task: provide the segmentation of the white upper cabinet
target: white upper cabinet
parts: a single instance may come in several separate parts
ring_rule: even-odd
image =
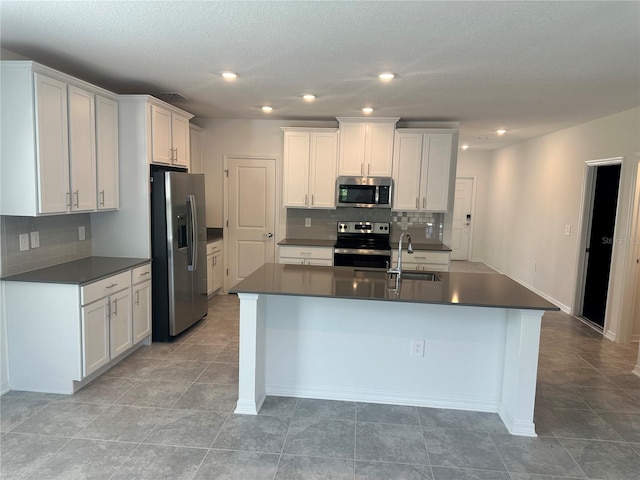
[[[32,213],[65,213],[71,205],[69,182],[69,155],[67,93],[67,84],[39,74],[35,74],[36,128],[37,169],[38,189],[38,209]],[[5,154],[4,149],[11,140],[3,135],[2,141],[3,149],[2,161],[3,173],[3,191],[5,187],[4,181],[6,173],[5,165],[9,159]],[[3,105],[8,107],[5,102],[11,96],[2,91]],[[7,124],[4,120],[5,109],[3,107],[3,133]],[[19,198],[11,198],[12,202],[19,201]],[[7,202],[3,201],[3,214],[5,206]]]
[[[425,130],[411,129],[396,130],[394,150],[393,169],[394,192],[392,209],[402,211],[416,211],[447,212],[451,208],[455,179],[458,134],[456,130],[432,129]]]
[[[118,119],[118,102],[100,96],[96,96],[96,150],[97,172],[97,210],[117,209],[119,205],[119,192]]]
[[[192,173],[204,173],[204,170],[202,162],[202,128],[196,125],[190,124],[190,160],[189,171]]]
[[[189,116],[182,115],[156,105],[151,105],[152,151],[152,163],[173,165],[188,168],[189,166],[190,153]]]
[[[361,118],[338,118],[340,135],[338,176],[357,176],[390,177],[392,173],[392,167],[395,125],[400,118],[370,118],[365,120]]]
[[[284,133],[283,192],[283,205],[287,207],[310,208],[335,208],[335,194],[337,151],[337,129],[319,129],[283,128]]]
[[[69,154],[71,197],[71,210],[75,212],[91,211],[96,209],[96,139],[95,116],[95,100],[94,95],[84,90],[69,85],[68,93]]]
[[[1,146],[0,166],[2,171],[0,182],[0,215],[32,216],[96,211],[98,207],[97,180],[97,158],[101,149],[117,152],[117,122],[109,127],[115,134],[101,140],[101,147],[97,145],[101,130],[97,117],[96,98],[101,97],[108,101],[116,102],[117,97],[112,93],[30,61],[2,61],[0,65],[3,80],[0,85],[2,126],[0,142]]]

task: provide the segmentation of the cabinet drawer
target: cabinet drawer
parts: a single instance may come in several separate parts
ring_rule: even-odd
[[[450,253],[448,252],[436,252],[420,250],[415,250],[413,254],[408,254],[404,249],[402,259],[403,263],[434,264],[448,265]],[[395,265],[397,261],[397,251],[392,252],[392,261]]]
[[[217,252],[221,251],[221,250],[223,246],[223,242],[221,241],[215,241],[217,242],[208,243],[207,246],[207,255],[210,255]]]
[[[318,259],[333,260],[333,248],[327,247],[312,247],[290,246],[280,246],[280,257],[292,257],[304,259]]]
[[[151,263],[149,263],[144,265],[134,268],[131,275],[132,280],[131,284],[136,284],[146,280],[151,280]]]
[[[81,301],[82,305],[86,305],[111,294],[130,287],[131,283],[131,276],[130,269],[126,271],[81,287]]]

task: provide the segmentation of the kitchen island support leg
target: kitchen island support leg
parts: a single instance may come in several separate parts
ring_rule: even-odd
[[[238,400],[234,413],[256,415],[260,409],[265,399],[265,343],[266,297],[262,295],[245,293],[239,293],[240,305],[240,335]]]
[[[543,311],[510,309],[508,313],[508,322],[504,366],[502,397],[499,409],[499,414],[510,432],[515,435],[536,437],[533,419],[534,414],[540,334]]]

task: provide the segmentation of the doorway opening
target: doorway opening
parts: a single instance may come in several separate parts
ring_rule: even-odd
[[[588,165],[587,181],[588,209],[588,221],[586,241],[583,257],[583,277],[580,310],[580,317],[600,332],[604,331],[607,307],[615,229],[619,192],[621,168],[621,162],[608,164]]]

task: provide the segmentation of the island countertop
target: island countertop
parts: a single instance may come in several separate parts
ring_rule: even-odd
[[[543,310],[560,310],[556,306],[504,275],[488,273],[437,272],[441,281],[432,281],[403,279],[398,292],[391,290],[388,285],[393,286],[394,282],[389,282],[386,274],[382,271],[361,270],[353,267],[331,267],[276,264],[267,263],[232,288],[229,293],[243,293],[352,299],[486,307]]]

